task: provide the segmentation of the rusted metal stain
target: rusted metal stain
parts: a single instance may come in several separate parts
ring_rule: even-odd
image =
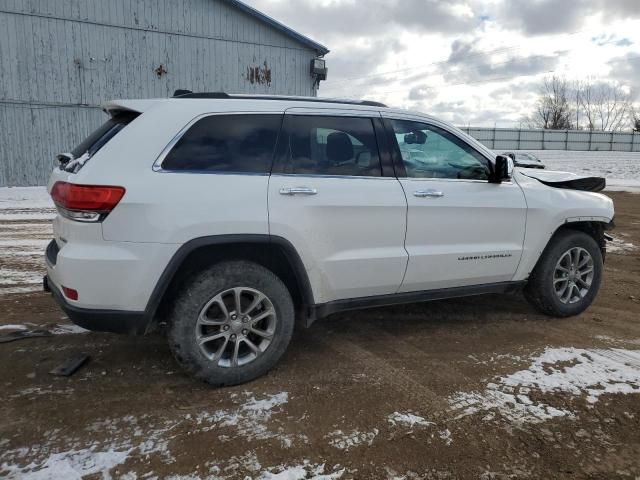
[[[155,70],[154,68],[154,72],[159,78],[161,77],[165,74],[168,73],[165,67],[161,64]]]
[[[247,69],[245,78],[252,84],[257,84],[271,86],[272,72],[268,65],[266,59],[262,65],[254,66],[248,66]]]

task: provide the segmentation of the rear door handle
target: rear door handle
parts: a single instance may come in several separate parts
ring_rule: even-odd
[[[428,197],[431,198],[435,198],[444,197],[444,192],[431,189],[427,189],[429,190],[419,190],[414,192],[414,196],[422,198]]]
[[[281,188],[278,192],[282,195],[291,195],[289,196],[298,195],[316,195],[318,191],[314,188],[306,187],[293,187],[291,188]]]

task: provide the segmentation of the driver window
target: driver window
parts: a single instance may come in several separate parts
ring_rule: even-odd
[[[488,180],[487,161],[480,153],[454,135],[433,125],[403,120],[391,120],[394,132],[406,171],[407,178],[435,178]]]

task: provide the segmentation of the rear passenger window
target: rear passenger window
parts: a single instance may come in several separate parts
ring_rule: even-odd
[[[181,171],[228,172],[239,173],[269,173],[271,166],[275,147],[281,123],[282,115],[211,115],[198,120],[178,141],[165,158],[161,167],[166,170]]]
[[[351,176],[381,176],[381,167],[377,144],[372,120],[368,118],[316,116],[302,116],[292,115],[286,117],[286,130],[288,134],[288,142],[283,160],[282,173]]]

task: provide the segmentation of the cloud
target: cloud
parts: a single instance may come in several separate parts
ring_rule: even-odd
[[[421,110],[429,114],[459,126],[476,125],[489,125],[499,121],[502,124],[509,113],[508,109],[492,108],[477,109],[465,102],[461,101],[443,101],[428,105],[422,105]]]
[[[412,101],[420,101],[428,99],[433,98],[435,94],[434,89],[430,87],[420,86],[416,86],[411,88],[408,95],[408,99]]]
[[[585,22],[589,16],[599,13],[608,20],[615,19],[621,19],[640,18],[640,2],[635,0],[510,0],[498,4],[496,17],[508,28],[521,31],[527,35],[536,35],[570,33],[579,29]]]
[[[298,31],[326,45],[332,51],[328,56],[329,79],[321,84],[320,95],[327,96],[377,99],[388,104],[432,113],[459,124],[503,125],[516,123],[533,108],[544,75],[552,71],[570,81],[588,78],[622,82],[640,92],[640,59],[621,55],[635,50],[640,41],[640,0],[314,0],[245,0],[253,6]]]
[[[449,82],[469,83],[497,79],[506,79],[526,75],[530,75],[552,71],[558,63],[559,59],[565,52],[558,52],[554,54],[522,56],[516,56],[492,55],[476,49],[477,42],[473,40],[469,41],[455,40],[451,46],[451,51],[446,65],[441,67],[444,78]]]
[[[640,57],[636,54],[630,53],[623,56],[614,58],[608,62],[611,69],[609,76],[613,78],[622,84],[628,86],[631,90],[631,94],[634,100],[640,100]]]
[[[630,39],[626,38],[619,38],[616,34],[612,33],[610,34],[602,34],[592,37],[591,40],[594,43],[599,46],[612,45],[620,47],[627,47],[633,45],[633,43]]]
[[[594,3],[593,9],[601,11],[606,20],[619,19],[625,19],[640,18],[640,2],[637,0],[599,0],[591,2]]]
[[[253,0],[251,5],[321,42],[337,37],[353,37],[375,35],[392,30],[429,31],[439,33],[466,32],[481,21],[474,13],[466,0],[452,0],[446,1],[434,0],[336,0],[331,2],[299,0]]]
[[[516,82],[494,89],[489,95],[495,102],[503,102],[506,100],[513,100],[521,102],[531,102],[537,99],[541,85],[541,81],[532,80]]]
[[[384,65],[388,58],[402,52],[404,48],[401,42],[394,38],[383,38],[373,41],[354,43],[344,48],[336,49],[327,56],[329,71],[328,81],[323,86],[323,91],[333,96],[353,96],[360,97],[364,88],[388,85],[398,80],[397,75],[372,75],[372,73]]]

